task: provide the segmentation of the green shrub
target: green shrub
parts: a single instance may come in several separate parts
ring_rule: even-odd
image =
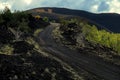
[[[43,30],[41,29],[36,29],[34,32],[34,36],[38,36],[38,34]]]
[[[44,17],[43,19],[46,23],[47,22],[49,21],[48,17]]]
[[[20,31],[27,33],[31,31],[30,27],[28,26],[28,22],[25,21],[25,19],[22,19],[22,21],[19,25],[18,27]]]
[[[112,33],[105,30],[99,30],[95,27],[97,26],[91,26],[87,24],[82,27],[82,31],[84,34],[87,40],[93,43],[97,44],[97,43],[108,47],[111,48],[112,48],[119,53],[120,53],[120,34],[116,33]]]
[[[9,55],[13,54],[13,52],[14,48],[12,46],[8,45],[3,45],[5,46],[1,47],[0,52],[0,54],[4,54]]]

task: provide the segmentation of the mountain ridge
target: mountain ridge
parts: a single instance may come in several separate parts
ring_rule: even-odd
[[[120,18],[120,14],[114,13],[100,13],[96,14],[98,13],[93,13],[86,11],[80,10],[76,10],[72,9],[62,8],[48,7],[43,7],[39,8],[35,8],[30,10],[40,10],[41,9],[46,11],[47,13],[48,8],[50,10],[51,8],[51,13],[61,14],[68,15],[72,15],[82,17],[90,20],[103,26],[104,27],[105,27],[111,31],[116,33],[120,33],[120,26],[119,28],[120,22],[119,24]],[[28,11],[30,11],[29,9]]]

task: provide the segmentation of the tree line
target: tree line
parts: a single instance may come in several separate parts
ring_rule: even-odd
[[[82,33],[82,35],[85,39],[86,40],[91,43],[94,44],[100,44],[100,45],[108,47],[114,50],[118,53],[120,53],[120,33],[116,33],[110,32],[104,29],[98,29],[97,26],[90,24],[86,21],[84,20],[72,19],[68,20],[62,19],[61,20],[60,24],[61,22],[61,27],[60,29],[66,33],[67,33],[69,29],[70,32],[69,27],[69,26],[71,23],[75,23],[77,27],[76,31],[75,29],[71,29],[71,31],[73,31],[72,35],[73,34],[77,31],[77,34]]]
[[[104,29],[98,30],[96,26],[92,25],[94,26],[91,26],[87,24],[86,25],[84,24],[82,28],[82,32],[84,33],[85,37],[87,40],[96,44],[100,44],[105,46],[111,48],[119,53],[120,53],[120,34],[118,33],[109,32]]]

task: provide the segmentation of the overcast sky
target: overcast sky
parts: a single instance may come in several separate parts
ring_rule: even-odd
[[[104,12],[109,12],[116,13],[120,13],[120,0],[0,0],[0,10],[4,9],[5,6],[8,6],[11,10],[15,11],[13,10],[25,10],[38,7],[61,7],[75,9],[84,10],[92,12],[101,12],[99,13]]]

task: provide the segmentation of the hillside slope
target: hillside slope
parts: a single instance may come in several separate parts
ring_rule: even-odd
[[[38,33],[47,26],[50,24],[42,19],[37,19],[35,18],[30,14],[22,12],[18,12],[12,13],[8,10],[7,11],[1,14],[0,15],[0,79],[3,80],[75,80],[75,79],[79,80],[83,80],[82,77],[79,76],[75,70],[65,63],[56,58],[53,57],[55,56],[50,56],[49,53],[45,52],[43,52],[41,46],[40,48],[38,41],[37,43],[38,37]]]
[[[58,26],[60,25],[56,24],[53,24],[49,26],[44,30],[44,31],[40,33],[39,37],[40,41],[40,45],[42,45],[44,50],[57,57],[63,61],[67,62],[70,65],[79,73],[80,76],[81,74],[81,72],[80,72],[82,69],[88,72],[89,76],[91,74],[94,74],[88,77],[88,79],[96,80],[94,79],[102,80],[100,79],[111,80],[118,80],[120,79],[119,75],[120,71],[120,68],[108,62],[107,62],[100,58],[96,56],[90,55],[87,53],[91,53],[96,54],[97,50],[93,49],[85,48],[82,50],[80,48],[79,52],[75,50],[73,50],[65,46],[64,46],[57,42],[57,43],[55,42],[53,37],[52,35],[52,31]],[[99,53],[105,53],[105,51],[101,49],[101,52]],[[108,52],[106,53],[108,53],[112,52],[110,51]],[[96,76],[96,78],[92,77],[94,76]],[[108,49],[110,48],[106,48],[106,50]]]
[[[83,17],[92,21],[95,23],[96,23],[104,27],[105,27],[111,31],[116,33],[120,33],[120,26],[119,28],[120,22],[119,24],[120,19],[120,15],[115,13],[104,13],[98,14],[92,13],[85,11],[79,10],[75,10],[63,8],[56,8],[45,7],[41,8],[37,8],[29,10],[32,12],[32,10],[35,14],[35,12],[39,13],[40,12],[45,12],[43,11],[48,12],[48,9],[51,11],[50,14],[54,13],[58,14],[67,15],[71,15]]]
[[[83,34],[82,33],[82,27],[87,27],[86,31],[91,32],[101,32],[96,29],[97,28],[90,26],[92,25],[85,22],[85,23],[81,21],[80,23],[78,19],[74,19],[71,21],[67,20],[63,20],[58,23],[56,23],[53,21],[49,21],[46,17],[35,16],[39,14],[39,13],[34,16],[29,13],[25,12],[17,12],[11,13],[9,9],[7,9],[7,10],[0,14],[0,79],[3,80],[120,80],[120,57],[119,53],[111,48],[101,44],[93,42],[88,41],[85,37],[87,36]],[[116,42],[119,41],[119,38],[113,36],[114,43],[112,43],[113,47],[116,48]],[[99,36],[100,40],[102,40],[101,38],[107,40],[111,39],[109,37],[105,38],[107,37]],[[64,15],[54,13],[52,16],[62,16]],[[91,38],[96,39],[96,38],[93,33]],[[108,32],[110,36],[111,34],[114,36],[115,33],[113,33]],[[65,15],[64,16],[70,17],[72,16]],[[49,14],[51,13],[51,10],[49,10]],[[93,30],[91,28],[95,29],[95,31],[91,31]],[[103,30],[103,32],[107,32],[108,31]],[[45,12],[47,16],[48,15],[48,11],[47,13]]]

